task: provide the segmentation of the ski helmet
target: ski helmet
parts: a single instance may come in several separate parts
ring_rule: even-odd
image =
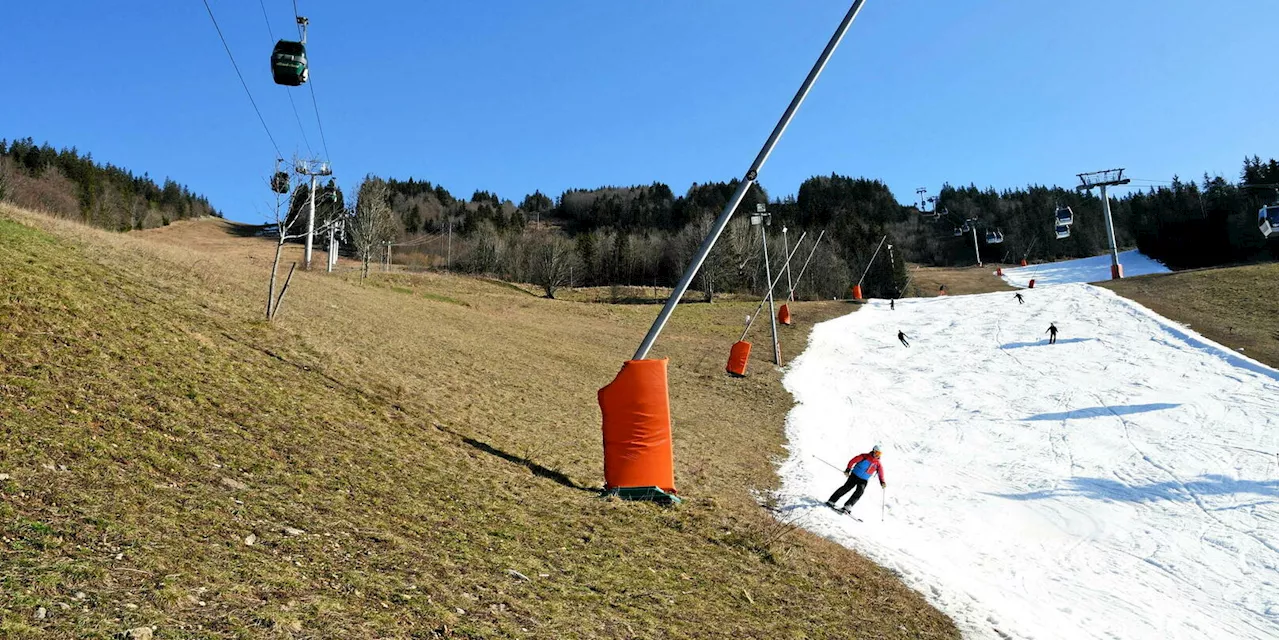
[[[874,445],[871,453],[879,455],[882,453],[881,447],[879,444]]]

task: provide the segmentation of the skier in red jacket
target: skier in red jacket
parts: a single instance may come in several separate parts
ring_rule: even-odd
[[[844,472],[849,479],[834,492],[825,505],[835,509],[837,501],[844,495],[852,489],[854,494],[841,510],[847,513],[861,497],[872,475],[877,475],[883,490],[885,486],[884,471],[881,461],[881,447],[876,444],[870,452],[857,455],[849,461]]]

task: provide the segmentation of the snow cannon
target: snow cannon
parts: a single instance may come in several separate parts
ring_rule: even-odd
[[[1123,266],[1117,263],[1111,266],[1111,275],[1112,279],[1121,279],[1124,277],[1123,272]]]
[[[860,284],[852,286],[852,294],[854,302],[862,302],[863,300],[862,290]]]
[[[669,396],[668,391],[667,360],[628,360],[612,382],[598,391],[598,402],[602,412],[605,490],[626,499],[644,499],[678,503],[675,497]]]
[[[1030,279],[1027,287],[1033,289],[1035,285],[1036,280],[1034,279]]]
[[[751,349],[751,343],[744,341],[740,341],[732,345],[726,370],[731,376],[738,377],[745,377],[748,360]]]
[[[1025,267],[1028,265],[1027,261],[1025,258],[1020,260],[1020,266]]]
[[[780,324],[790,326],[792,322],[791,314],[789,310],[788,305],[784,303],[780,308],[777,315],[777,320]]]

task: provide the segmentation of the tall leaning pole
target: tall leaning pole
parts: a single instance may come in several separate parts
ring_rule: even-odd
[[[1103,206],[1103,210],[1111,259],[1111,279],[1123,279],[1123,268],[1119,260],[1117,244],[1107,192],[1107,187],[1127,184],[1131,181],[1123,176],[1123,168],[1076,174],[1082,183],[1075,188],[1080,191],[1087,191],[1095,187],[1099,188]]]
[[[602,414],[605,490],[625,499],[674,500],[674,468],[666,360],[648,360],[647,356],[680,301],[757,177],[764,164],[864,4],[864,0],[854,1],[789,104],[701,244],[632,358],[625,363],[613,381],[599,390],[597,395]]]

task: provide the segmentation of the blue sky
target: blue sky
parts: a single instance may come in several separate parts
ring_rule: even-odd
[[[465,198],[480,188],[517,201],[535,188],[554,196],[566,188],[665,182],[680,194],[694,181],[725,180],[742,175],[847,7],[845,2],[738,0],[369,2],[298,0],[312,24],[308,48],[317,103],[335,173],[348,190],[366,173],[430,180]],[[1276,36],[1279,10],[1274,0],[981,1],[867,0],[865,8],[759,178],[774,197],[793,193],[806,177],[832,172],[883,179],[906,204],[920,185],[935,191],[945,182],[1004,188],[1036,183],[1074,185],[1076,172],[1124,166],[1135,177],[1160,180],[1220,173],[1235,179],[1244,155],[1278,156],[1280,108]],[[264,181],[276,153],[259,124],[200,0],[6,2],[0,52],[3,69],[0,138],[26,137],[92,152],[96,159],[185,182],[233,219],[260,222],[268,194]],[[270,83],[268,26],[257,1],[209,0],[276,141],[286,156],[312,149],[324,155],[308,88],[287,89]],[[262,0],[276,38],[294,31],[290,1]],[[297,124],[287,94],[292,93],[304,126]]]

